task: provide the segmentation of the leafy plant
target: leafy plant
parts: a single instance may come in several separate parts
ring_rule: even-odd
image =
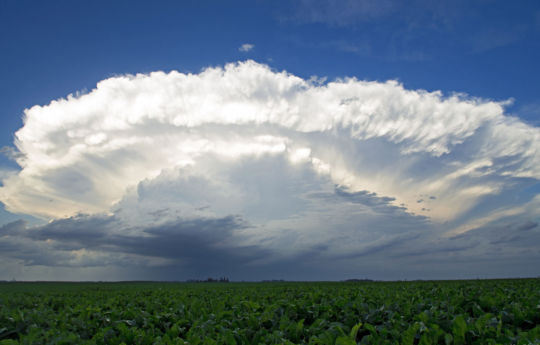
[[[408,345],[447,344],[540,344],[540,283],[539,279],[415,282],[227,283],[0,283],[0,345],[27,344],[226,344],[333,344],[340,345],[363,344],[401,344]]]

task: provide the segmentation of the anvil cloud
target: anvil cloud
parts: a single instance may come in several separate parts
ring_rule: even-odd
[[[540,179],[540,130],[504,112],[505,103],[473,98],[462,94],[444,95],[439,91],[409,90],[396,81],[378,82],[345,78],[326,83],[314,78],[307,80],[250,60],[204,70],[198,74],[184,74],[177,71],[118,76],[99,82],[96,88],[85,94],[75,94],[43,106],[36,105],[25,111],[23,127],[15,133],[15,157],[21,171],[3,174],[0,200],[10,212],[33,215],[53,222],[41,228],[4,231],[2,238],[42,247],[53,241],[55,250],[72,253],[58,262],[68,262],[84,250],[95,253],[121,252],[126,255],[159,258],[159,247],[167,236],[181,244],[186,237],[220,257],[233,253],[231,262],[258,265],[285,265],[283,260],[297,260],[317,251],[317,261],[326,256],[348,261],[375,252],[387,251],[396,257],[412,257],[401,245],[408,242],[418,253],[440,248],[439,253],[467,250],[481,240],[484,226],[501,218],[508,219],[495,233],[518,232],[536,235],[537,199],[504,202],[505,196]],[[82,226],[85,237],[97,219],[106,219],[93,241],[75,240],[52,231],[54,225],[66,225],[62,231],[76,231]],[[152,264],[186,261],[186,255],[169,253]],[[475,240],[459,247],[448,243],[470,231]],[[224,231],[210,229],[212,224],[227,223]],[[186,224],[204,224],[204,234]],[[203,235],[216,240],[202,240]]]

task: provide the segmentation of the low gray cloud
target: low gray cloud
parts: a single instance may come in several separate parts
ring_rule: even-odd
[[[46,225],[28,228],[22,221],[7,224],[0,229],[3,236],[0,240],[1,256],[13,259],[22,260],[26,266],[76,266],[85,267],[90,266],[123,265],[135,267],[142,264],[139,273],[152,267],[167,267],[169,271],[181,268],[181,278],[200,277],[214,273],[239,275],[242,270],[258,261],[262,257],[272,256],[271,252],[259,246],[238,245],[233,243],[234,231],[250,226],[238,216],[229,216],[221,218],[207,218],[179,220],[145,228],[133,229],[133,234],[118,233],[116,228],[120,225],[114,216],[96,216],[80,215],[71,218],[54,221]],[[130,264],[123,257],[127,254],[140,258]],[[88,254],[80,261],[78,250]],[[170,279],[165,272],[159,279]]]
[[[205,218],[181,220],[134,230],[133,234],[129,235],[117,232],[115,228],[120,225],[114,216],[95,216],[81,215],[65,219],[57,220],[45,225],[21,230],[19,221],[11,227],[17,225],[19,232],[10,231],[10,235],[15,235],[36,241],[46,241],[51,243],[53,248],[61,250],[78,250],[117,251],[145,256],[184,261],[191,263],[208,260],[218,262],[225,259],[249,257],[250,247],[235,247],[230,241],[234,230],[246,228],[248,226],[241,218],[233,216],[210,219]]]
[[[19,220],[5,224],[0,227],[0,237],[3,236],[12,235],[16,235],[22,231],[26,228],[26,222],[22,220]]]
[[[221,218],[206,218],[179,220],[159,225],[136,229],[131,235],[115,233],[115,227],[120,225],[114,216],[96,216],[81,215],[60,220],[39,227],[27,227],[23,221],[14,222],[0,227],[0,256],[10,259],[22,260],[27,267],[36,266],[63,267],[84,267],[113,265],[137,268],[135,277],[145,276],[161,280],[169,280],[195,278],[200,279],[210,276],[225,275],[241,279],[262,279],[275,277],[282,278],[284,273],[290,277],[304,271],[305,263],[299,259],[318,256],[314,254],[323,248],[319,246],[309,250],[305,250],[292,257],[286,259],[259,245],[239,245],[234,243],[234,232],[240,229],[247,229],[251,226],[239,216],[229,216]],[[76,252],[82,250],[87,254],[83,261],[78,259]],[[136,256],[137,260],[130,262],[124,258],[126,254]],[[261,258],[267,262],[261,264]]]
[[[505,266],[509,261],[521,260],[525,263],[540,255],[534,244],[540,241],[538,222],[530,221],[510,223],[498,228],[479,228],[451,238],[435,236],[427,223],[413,231],[414,220],[418,223],[420,217],[408,216],[404,213],[397,221],[411,223],[389,234],[386,228],[371,227],[370,233],[380,233],[376,238],[360,245],[366,238],[361,231],[356,231],[361,241],[335,235],[331,241],[322,240],[299,248],[286,256],[263,240],[258,239],[249,244],[241,244],[238,240],[246,237],[245,231],[254,231],[259,225],[252,224],[239,216],[230,215],[225,217],[184,219],[118,231],[119,227],[125,226],[116,215],[80,215],[35,227],[28,227],[21,220],[0,227],[0,255],[5,261],[20,260],[30,270],[34,267],[78,268],[82,271],[93,267],[107,271],[114,267],[122,268],[131,273],[123,278],[169,280],[204,279],[208,277],[227,276],[235,280],[272,279],[342,279],[346,277],[357,277],[381,279],[424,278],[444,278],[433,268],[434,263],[447,275],[458,277],[483,276],[478,267],[468,269],[461,265],[467,258],[477,263],[484,261],[486,269],[497,263]],[[513,275],[530,274],[531,270],[521,269]],[[519,252],[525,250],[533,251],[521,258]],[[501,273],[513,277],[509,267]],[[394,268],[398,261],[402,272]],[[353,226],[345,221],[342,226]],[[346,247],[352,242],[357,244],[352,247]],[[349,249],[336,251],[336,247]],[[336,234],[345,232],[336,229]],[[484,276],[495,276],[493,272]],[[344,197],[336,195],[337,200]]]

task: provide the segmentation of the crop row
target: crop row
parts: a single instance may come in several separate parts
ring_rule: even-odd
[[[321,283],[239,283],[217,284],[153,283],[0,283],[0,345],[17,344],[345,344],[540,344],[540,280],[536,279],[510,280],[427,282]]]

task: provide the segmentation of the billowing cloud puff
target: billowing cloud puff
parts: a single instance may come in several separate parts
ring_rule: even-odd
[[[444,97],[441,93],[406,89],[396,81],[370,82],[350,78],[322,84],[305,80],[285,72],[276,72],[264,65],[249,61],[218,68],[208,68],[199,74],[165,73],[161,72],[115,77],[102,81],[88,94],[69,96],[44,106],[35,106],[25,111],[24,126],[16,133],[17,161],[21,168],[20,173],[4,178],[0,198],[9,211],[59,219],[79,213],[106,212],[139,184],[176,171],[194,171],[197,176],[206,178],[225,194],[237,194],[234,183],[213,175],[221,163],[270,156],[285,156],[291,165],[308,164],[316,173],[353,192],[364,191],[391,198],[393,204],[435,220],[451,220],[471,209],[485,196],[501,193],[512,178],[540,178],[540,159],[537,153],[540,131],[504,114],[503,104],[459,95]]]
[[[102,81],[90,93],[73,95],[25,110],[24,125],[15,135],[15,149],[10,152],[21,168],[1,175],[0,200],[9,211],[50,219],[50,224],[30,228],[19,221],[0,228],[0,247],[4,248],[2,259],[10,265],[72,267],[130,266],[162,268],[167,272],[181,269],[185,277],[200,272],[275,272],[296,280],[315,266],[337,274],[324,279],[338,278],[348,273],[336,267],[348,267],[353,272],[366,269],[374,274],[390,267],[385,260],[401,259],[420,269],[415,260],[449,260],[446,267],[456,262],[456,256],[492,258],[496,250],[509,257],[529,250],[525,262],[540,255],[527,245],[538,241],[538,197],[533,193],[518,193],[540,180],[539,130],[504,113],[504,103],[420,90],[408,90],[395,81],[371,82],[352,78],[323,83],[314,78],[308,80],[249,61],[204,70],[198,74],[166,73],[160,72],[115,77]],[[509,246],[500,250],[501,242],[508,240]],[[397,268],[392,278],[402,278]],[[370,257],[369,265],[361,258]],[[126,277],[140,279],[140,274]],[[147,278],[164,278],[150,274]]]

